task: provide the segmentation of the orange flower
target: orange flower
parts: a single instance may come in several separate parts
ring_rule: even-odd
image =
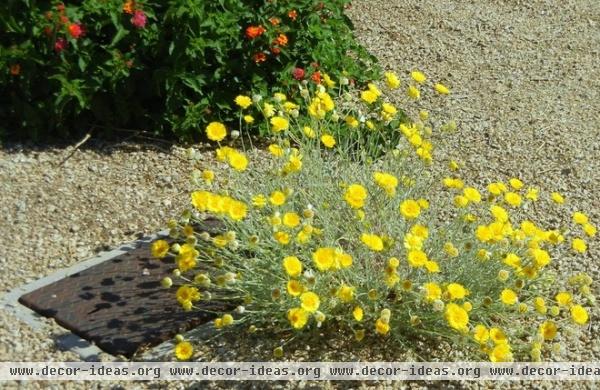
[[[123,8],[123,12],[129,14],[133,14],[135,10],[135,1],[131,0],[128,0],[124,3]]]
[[[296,10],[292,10],[288,12],[288,16],[291,20],[295,21],[298,15],[297,11]]]
[[[266,30],[264,27],[260,26],[248,26],[245,33],[247,38],[251,39],[255,39],[256,38],[263,34]]]
[[[312,74],[311,78],[315,83],[320,84],[321,82],[321,75],[319,71],[317,71]]]
[[[276,26],[280,24],[281,20],[279,18],[275,17],[270,17],[272,18],[269,18],[270,23],[274,26]]]
[[[280,46],[286,46],[288,42],[288,39],[286,35],[284,34],[279,34],[279,36],[275,39],[274,43],[279,45]]]
[[[18,76],[21,72],[21,68],[20,64],[14,64],[10,66],[10,71],[11,75],[16,76]]]
[[[261,52],[257,53],[252,57],[257,64],[261,62],[265,62],[267,58],[265,54]]]

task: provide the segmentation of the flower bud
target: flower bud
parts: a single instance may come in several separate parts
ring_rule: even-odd
[[[283,352],[284,352],[282,347],[276,347],[273,351],[273,353],[274,357],[279,358],[281,358],[283,356]]]
[[[235,130],[233,131],[231,131],[230,136],[232,139],[236,139],[239,138],[240,134],[240,132]]]
[[[444,302],[438,299],[436,299],[433,303],[433,307],[434,311],[438,311],[439,312],[443,311],[445,306]]]
[[[181,248],[181,247],[179,243],[175,243],[171,245],[171,251],[175,253],[179,253]]]
[[[174,269],[172,272],[172,274],[176,277],[180,277],[181,275],[181,271],[178,269]]]
[[[498,280],[505,282],[509,277],[509,271],[503,269],[498,272]]]
[[[161,280],[161,286],[165,288],[169,288],[171,287],[173,283],[171,278],[170,277],[166,277]]]
[[[184,339],[183,335],[180,334],[176,334],[174,337],[175,342],[179,343],[184,341]]]
[[[258,94],[256,94],[252,96],[252,99],[254,103],[258,103],[262,100],[262,96]]]
[[[209,241],[210,239],[211,238],[209,233],[207,232],[203,232],[199,234],[200,239],[202,239],[204,241]]]

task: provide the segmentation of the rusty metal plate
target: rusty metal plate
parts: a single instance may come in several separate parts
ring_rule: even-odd
[[[200,302],[201,311],[186,312],[181,309],[175,298],[173,289],[165,289],[160,286],[160,280],[171,273],[175,266],[174,258],[159,260],[151,257],[149,242],[139,244],[137,248],[31,292],[20,297],[19,302],[43,316],[55,319],[57,323],[79,336],[95,344],[101,349],[113,355],[123,355],[130,358],[137,353],[171,338],[178,333],[186,331],[213,319],[215,315],[211,311],[224,309],[219,303]]]

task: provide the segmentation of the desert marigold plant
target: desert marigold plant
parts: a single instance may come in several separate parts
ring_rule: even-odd
[[[279,93],[271,97],[240,95],[234,100],[239,107],[240,128],[232,131],[217,122],[206,126],[207,137],[217,143],[216,156],[218,167],[195,172],[191,177],[197,189],[191,193],[191,210],[169,224],[172,243],[158,239],[151,248],[156,258],[175,257],[175,279],[165,278],[162,285],[173,290],[174,297],[184,310],[201,310],[203,301],[217,301],[229,308],[217,316],[213,324],[221,333],[232,329],[266,333],[290,341],[303,332],[333,330],[352,336],[357,343],[401,342],[406,348],[415,338],[445,339],[471,359],[498,362],[517,360],[543,360],[556,350],[556,342],[574,334],[589,322],[588,307],[594,304],[590,277],[583,272],[566,279],[551,268],[552,257],[561,245],[574,254],[586,253],[585,237],[595,237],[596,227],[582,211],[573,214],[573,227],[548,230],[532,220],[523,206],[535,202],[554,202],[558,208],[566,201],[560,193],[545,194],[516,178],[490,183],[486,189],[469,185],[455,174],[461,165],[451,160],[448,177],[436,177],[431,166],[439,163],[432,144],[442,131],[456,128],[455,122],[434,122],[422,108],[414,119],[402,114],[385,96],[392,89],[405,88],[406,108],[425,93],[431,93],[435,102],[451,92],[443,83],[433,83],[421,71],[414,71],[406,82],[390,71],[381,82],[373,82],[361,91],[342,90],[346,80],[331,80],[313,92],[300,85],[297,101]],[[272,135],[266,150],[248,148],[253,140],[245,136],[246,123],[262,119]],[[191,344],[181,340],[174,354],[179,358],[191,358]],[[204,231],[208,217],[219,220],[218,232]],[[285,353],[282,345],[275,350],[276,357]]]

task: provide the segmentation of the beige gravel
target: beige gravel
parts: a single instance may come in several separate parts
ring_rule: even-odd
[[[447,135],[438,155],[461,160],[465,165],[462,176],[482,186],[492,180],[518,176],[529,184],[563,192],[569,200],[566,211],[585,210],[595,223],[600,223],[600,167],[596,160],[600,153],[600,69],[600,3],[594,0],[528,1],[385,1],[362,0],[354,2],[348,13],[355,24],[359,40],[380,59],[385,68],[401,72],[417,68],[425,71],[431,79],[444,81],[454,92],[439,110],[453,114],[459,124],[458,132]],[[178,147],[159,150],[128,145],[96,145],[92,143],[78,152],[61,167],[54,166],[69,152],[69,148],[37,151],[13,149],[0,150],[0,258],[2,289],[6,291],[89,257],[105,245],[112,247],[161,228],[171,212],[180,208],[186,200],[188,164],[182,161],[184,150]],[[65,332],[50,321],[44,332],[35,332],[6,313],[0,313],[0,360],[78,360],[72,353],[57,351],[52,337]],[[564,357],[579,360],[600,360],[600,311],[594,309],[589,335],[573,345]],[[557,265],[564,269],[593,272],[596,292],[600,278],[598,262],[600,244],[597,239],[591,242],[586,259],[575,261],[566,252]],[[225,342],[206,354],[230,357],[230,352],[249,348],[234,342]],[[567,223],[568,215],[552,209],[545,221],[551,224]],[[553,388],[556,384],[540,384],[537,388]],[[591,388],[591,384],[573,383],[572,385]]]

